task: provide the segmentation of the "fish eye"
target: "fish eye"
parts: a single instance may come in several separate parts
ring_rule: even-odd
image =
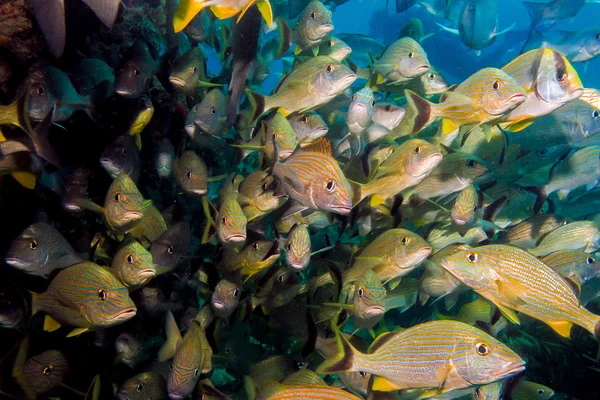
[[[285,273],[283,273],[278,276],[278,281],[283,283],[285,279]]]
[[[116,193],[114,198],[116,202],[119,202],[121,199],[121,194],[118,192]]]
[[[414,56],[414,52],[409,52],[408,55],[409,58],[413,58]]]
[[[45,94],[45,90],[43,86],[41,86],[41,85],[37,87],[36,92],[39,96],[43,96]]]
[[[586,263],[589,265],[593,264],[595,263],[595,259],[593,257],[589,257],[586,259]]]
[[[228,346],[226,349],[225,347],[225,351],[228,355],[231,351],[231,350]]]
[[[374,99],[372,102],[372,107],[374,107],[376,102],[375,101]]]
[[[558,81],[562,81],[566,79],[567,77],[567,73],[564,71],[558,71],[556,75],[556,78]]]
[[[329,46],[332,47],[334,46],[334,44],[333,40],[330,40],[328,43]]]
[[[422,147],[419,146],[415,147],[414,152],[415,154],[419,154],[421,150],[421,148]]]
[[[359,375],[361,378],[365,378],[367,376],[367,372],[363,371],[359,371]]]
[[[592,116],[594,119],[598,119],[600,115],[600,112],[598,110],[594,110],[592,114]]]
[[[478,258],[478,257],[477,253],[471,252],[472,253],[468,253],[466,257],[468,262],[473,263],[477,262]]]
[[[144,386],[142,383],[138,384],[136,387],[136,391],[141,392],[143,390]]]
[[[480,387],[477,387],[475,390],[475,396],[478,397],[479,397],[480,393]]]
[[[488,344],[481,342],[479,343],[477,343],[475,347],[477,353],[482,356],[486,356],[490,354],[491,350]]]
[[[216,113],[216,109],[214,107],[210,109],[212,110],[209,112],[213,115],[217,114]]]
[[[104,301],[107,297],[107,292],[103,289],[99,289],[97,293],[100,300]]]
[[[187,174],[187,178],[190,179],[191,179],[192,175],[192,171],[190,170],[188,170],[186,176]]]
[[[390,105],[386,105],[385,110],[385,111],[389,112],[392,111],[392,106]]]
[[[326,184],[326,189],[330,192],[334,190],[335,188],[335,182],[333,181],[328,181]]]
[[[312,12],[310,16],[311,19],[314,20],[315,20],[316,16],[316,13],[314,12]]]
[[[133,263],[133,257],[130,253],[127,257],[127,259],[126,259],[129,264]]]
[[[599,32],[596,36],[596,39],[599,40],[600,40],[600,34]]]
[[[406,236],[403,236],[401,240],[401,244],[405,245],[410,243],[410,238]]]
[[[428,76],[428,77],[430,80],[434,80],[436,78],[436,74],[432,73],[431,72]]]
[[[547,154],[547,150],[545,149],[540,149],[538,152],[539,155],[543,157],[544,156]]]
[[[307,123],[308,121],[308,117],[305,115],[304,115],[300,118],[300,122],[303,124]]]
[[[541,396],[542,395],[546,392],[542,389],[538,389],[537,392],[537,394]]]
[[[167,249],[167,251],[169,254],[173,254],[174,250],[173,246],[169,246]]]
[[[475,213],[478,209],[478,206],[476,205],[474,205],[473,210]]]
[[[38,246],[38,242],[34,239],[32,239],[29,244],[30,249],[35,250]]]
[[[328,73],[332,73],[334,69],[334,68],[333,64],[328,64],[326,68],[326,72]]]
[[[197,72],[197,67],[195,66],[194,65],[193,70],[194,73]]]
[[[467,167],[470,168],[474,168],[476,165],[477,164],[475,160],[468,160],[467,163]]]
[[[127,154],[127,150],[126,149],[122,149],[121,153],[122,153],[123,156],[126,156]]]
[[[357,293],[360,298],[361,296],[361,299],[364,295],[364,290],[361,286],[361,288],[359,288],[358,293]]]
[[[287,245],[287,250],[290,251],[292,250],[292,245],[293,244],[289,243]]]
[[[225,216],[223,216],[221,220],[222,224],[226,224],[227,220],[227,217]]]
[[[199,372],[199,369],[197,368],[195,369],[194,370],[194,377],[198,376]]]
[[[135,70],[134,68],[134,75],[135,77],[139,77],[141,75],[140,70],[136,68]]]
[[[54,367],[52,366],[54,365],[48,365],[43,369],[43,373],[45,376],[52,375]]]
[[[252,245],[252,248],[256,251],[258,251],[259,247],[259,244],[256,242],[255,241]]]
[[[233,297],[237,299],[239,295],[239,289],[235,288],[237,289],[234,290]]]
[[[500,392],[499,396],[499,400],[503,400],[504,399],[504,395],[503,392]]]
[[[495,81],[493,84],[493,89],[495,90],[499,90],[501,86],[501,85],[500,81]]]

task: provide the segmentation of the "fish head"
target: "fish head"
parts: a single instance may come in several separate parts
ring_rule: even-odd
[[[319,114],[315,112],[307,112],[293,115],[289,117],[289,120],[293,130],[295,131],[301,143],[309,143],[327,134],[329,130],[328,126]]]
[[[221,90],[217,89],[212,89],[197,107],[194,122],[205,134],[215,135],[219,133],[219,129],[223,126],[223,121],[226,119],[227,105],[225,96]]]
[[[203,341],[199,337],[204,334],[201,330],[197,322],[193,321],[184,338],[183,343],[175,355],[167,381],[167,391],[170,399],[183,399],[189,396],[192,392],[201,374],[205,355],[201,346]],[[191,334],[198,337],[190,337]]]
[[[270,120],[264,121],[265,137],[265,154],[269,160],[274,160],[276,153],[280,159],[276,161],[283,161],[290,156],[298,145],[298,139],[296,134],[288,120],[279,113],[276,113]],[[277,146],[277,153],[275,151],[275,146]]]
[[[468,187],[462,190],[459,194],[451,211],[451,218],[454,223],[458,225],[465,225],[473,223],[478,209],[478,197],[476,189],[471,184]]]
[[[524,90],[515,79],[502,70],[494,68],[484,68],[475,74],[479,86],[481,87],[476,89],[480,94],[481,108],[488,114],[495,116],[499,116],[505,114],[518,106],[525,101],[527,97]]]
[[[352,188],[338,164],[332,157],[327,155],[314,153],[314,161],[323,166],[323,170],[319,172],[322,179],[312,185],[312,200],[318,209],[344,215],[349,213],[352,208]]]
[[[140,339],[132,334],[125,332],[120,334],[115,341],[115,349],[118,354],[122,354],[123,356],[122,360],[129,363],[133,363],[142,353],[144,347]]]
[[[228,318],[233,312],[237,306],[241,295],[241,286],[226,279],[222,279],[217,284],[211,298],[211,306],[215,314],[216,315],[223,318]]]
[[[27,107],[29,117],[35,121],[42,121],[51,112],[52,108],[56,105],[58,100],[52,89],[52,86],[48,84],[46,74],[41,70],[36,70],[30,76],[30,82],[27,95],[28,102]]]
[[[49,247],[50,244],[55,243],[52,239],[60,235],[54,228],[44,223],[37,223],[28,227],[16,238],[12,242],[10,248],[5,257],[5,263],[26,273],[39,275],[47,264],[54,262],[50,258],[51,249]]]
[[[202,50],[198,47],[194,47],[181,57],[177,59],[173,65],[169,78],[169,80],[176,90],[186,93],[192,92],[195,89],[203,71],[205,61],[202,54]]]
[[[308,229],[308,225],[304,223],[295,224],[289,232],[286,245],[285,244],[286,260],[287,264],[295,271],[301,271],[305,269],[309,263],[311,255],[311,246],[310,235]]]
[[[192,150],[187,150],[176,160],[175,171],[177,181],[182,188],[188,193],[203,195],[207,193],[208,189],[208,170],[206,165],[202,159]]]
[[[440,265],[456,279],[465,285],[477,291],[484,291],[490,289],[494,283],[495,279],[497,278],[497,274],[493,268],[496,263],[494,257],[477,249],[472,249],[458,252],[443,259]]]
[[[141,40],[136,42],[129,53],[124,59],[115,77],[115,92],[121,96],[127,98],[137,98],[143,95],[150,86],[154,73],[154,67],[155,62],[151,54],[148,44],[145,41]]]
[[[401,50],[399,52],[400,56],[396,60],[397,64],[396,67],[399,74],[405,79],[415,78],[427,73],[431,68],[431,66],[426,53],[422,47],[413,39],[408,37],[404,37],[395,42],[397,46],[399,46]]]
[[[119,229],[134,225],[140,221],[143,216],[142,209],[144,198],[133,181],[126,173],[120,173],[113,181],[107,193],[105,200],[106,218],[108,223],[112,228]]]
[[[332,21],[332,13],[326,8],[324,4],[318,1],[312,1],[302,12],[299,17],[296,30],[307,43],[313,44],[320,43],[334,28]]]
[[[422,139],[411,139],[403,144],[398,151],[402,151],[406,153],[404,168],[407,174],[414,178],[424,177],[430,173],[439,165],[443,158],[443,156],[438,147]]]
[[[352,53],[352,48],[340,39],[332,36],[320,44],[320,49],[319,53],[325,55],[329,56],[337,61],[342,62],[346,58]]]
[[[282,193],[275,192],[276,186],[276,182],[274,176],[268,175],[262,179],[259,183],[260,192],[256,192],[254,198],[254,206],[264,214],[277,209],[287,202],[288,196]]]
[[[166,382],[162,376],[155,372],[143,372],[126,380],[119,388],[116,395],[119,400],[142,400],[158,398],[164,398],[164,394],[166,391]]]
[[[246,229],[247,225],[247,219],[240,205],[236,199],[232,197],[225,199],[219,211],[217,222],[217,231],[219,239],[222,244],[237,245],[241,245],[246,239],[247,233]]]
[[[105,170],[110,174],[113,179],[120,173],[123,172],[133,177],[134,172],[139,166],[140,160],[139,151],[135,143],[135,138],[130,135],[122,135],[117,138],[114,143],[106,147],[100,158],[100,163]]]
[[[547,400],[553,397],[555,393],[552,389],[544,385],[534,382],[526,381],[522,379],[518,381],[513,389],[513,396],[527,396],[524,398],[534,398],[540,400]]]
[[[380,320],[385,312],[385,301],[386,293],[381,280],[371,268],[367,268],[356,284],[353,302],[354,307],[353,314],[363,321],[376,321]]]
[[[583,47],[587,55],[588,59],[594,58],[600,54],[600,31],[597,27],[596,29],[587,30],[586,34],[586,38],[584,42]]]
[[[398,126],[406,114],[406,110],[402,107],[396,105],[396,104],[384,102],[380,102],[375,105],[373,116],[373,122],[381,125],[389,129],[393,129]]]
[[[503,343],[482,331],[474,327],[469,327],[470,334],[464,334],[462,346],[457,346],[455,352],[453,359],[453,363],[461,377],[472,385],[477,385],[486,384],[514,376],[519,373],[525,370],[525,361],[516,353]]]
[[[400,270],[409,271],[417,267],[431,255],[432,251],[432,247],[422,238],[418,235],[406,229],[394,229],[394,235],[397,236],[397,242],[394,244],[395,248],[391,258],[394,266]]]
[[[115,255],[112,262],[112,269],[115,274],[126,287],[139,287],[145,285],[156,276],[156,271],[152,259],[151,253],[147,250],[138,242],[134,242],[121,248]]]
[[[444,77],[438,72],[434,69],[432,67],[429,71],[419,77],[421,84],[423,94],[428,95],[440,94],[446,91],[449,87],[448,83]]]
[[[69,363],[63,354],[57,350],[47,350],[42,353],[32,357],[27,360],[23,368],[23,374],[36,393],[39,394],[45,393],[59,386],[60,386],[69,370]]]
[[[570,101],[580,97],[583,93],[583,86],[577,72],[569,61],[559,53],[549,49],[542,49],[540,64],[536,78],[535,91],[538,98],[547,103],[554,104],[557,108]]]
[[[451,170],[453,170],[461,182],[470,184],[485,176],[491,171],[489,166],[482,160],[478,157],[471,154],[461,153],[453,153],[457,155],[456,159],[451,160],[448,164]]]
[[[13,287],[5,286],[0,289],[0,327],[9,328],[17,328],[23,323],[27,313],[25,299],[20,291]]]
[[[156,267],[161,267],[174,268],[178,265],[181,258],[188,254],[189,243],[191,234],[189,222],[182,221],[170,227],[158,238],[153,242],[150,250],[153,262]]]
[[[313,59],[312,68],[314,68],[314,80],[307,83],[312,84],[314,90],[320,97],[330,99],[338,95],[348,88],[357,79],[357,75],[347,66],[336,61],[328,57],[322,56],[318,56]]]
[[[349,127],[356,125],[362,131],[366,129],[371,124],[375,102],[375,97],[371,88],[364,88],[354,94],[350,105],[348,109],[346,120]]]

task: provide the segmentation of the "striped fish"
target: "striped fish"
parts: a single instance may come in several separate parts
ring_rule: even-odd
[[[227,198],[220,207],[216,223],[217,227],[217,235],[222,245],[235,247],[243,245],[247,236],[247,219],[238,201],[234,198]]]
[[[436,298],[443,297],[444,299],[446,310],[453,308],[459,296],[464,291],[463,287],[458,280],[441,267],[440,263],[446,257],[463,250],[470,249],[467,245],[456,243],[448,246],[440,250],[436,253],[428,260],[423,263],[424,267],[424,272],[421,278],[420,284],[421,292],[421,303],[425,304],[430,297]]]
[[[308,266],[311,256],[311,246],[310,235],[308,229],[308,224],[304,223],[295,224],[288,233],[284,249],[286,256],[286,264],[296,271],[302,271]]]
[[[281,383],[274,382],[270,382],[262,388],[256,400],[345,400],[360,400],[360,398],[344,390],[324,385],[285,385]]]
[[[589,88],[584,88],[582,94],[579,99],[587,103],[593,107],[599,110],[600,110],[600,90]]]
[[[341,62],[353,52],[350,46],[340,39],[331,35],[329,38],[320,44],[319,49],[319,54],[330,57],[340,62]]]
[[[219,89],[213,89],[203,98],[201,103],[197,106],[194,118],[194,123],[204,133],[208,135],[219,136],[225,134],[226,130],[227,109],[228,97]]]
[[[215,315],[221,318],[229,318],[236,308],[241,296],[241,285],[230,281],[226,279],[220,279],[216,286],[211,298],[211,306]]]
[[[69,363],[63,354],[57,350],[48,350],[44,352],[28,359],[23,368],[23,374],[26,379],[30,387],[36,395],[40,395],[60,386],[69,370]]]
[[[415,233],[405,229],[390,229],[380,235],[372,242],[357,256],[349,269],[343,273],[342,285],[345,286],[360,279],[368,269],[372,269],[378,276],[382,283],[404,276],[420,265],[431,253],[432,250],[428,243]]]
[[[278,162],[274,164],[272,173],[278,180],[284,192],[293,200],[300,204],[294,209],[294,213],[309,209],[327,211],[338,214],[348,214],[352,207],[352,189],[343,172],[332,155],[330,143],[326,139],[320,138],[308,147],[297,149],[284,163]]]
[[[279,208],[288,200],[288,196],[280,193],[275,193],[274,186],[275,181],[273,176],[264,171],[256,170],[245,177],[239,186],[239,192],[237,196],[238,201],[243,210],[244,215],[246,215],[248,222],[258,220],[270,212]]]
[[[461,226],[474,224],[479,200],[477,191],[473,185],[469,185],[460,192],[451,211],[451,217],[453,224]]]
[[[146,248],[150,247],[153,242],[158,239],[161,235],[167,231],[167,225],[165,220],[161,213],[151,201],[144,201],[142,208],[142,212],[143,216],[139,223],[130,230],[131,235],[141,243]]]
[[[572,324],[579,325],[598,337],[600,333],[600,317],[591,313],[580,305],[576,295],[560,275],[537,258],[526,251],[515,247],[502,245],[489,245],[457,253],[442,261],[442,266],[463,283],[496,305],[507,319],[515,323],[519,321],[515,311],[520,312],[544,322],[562,336],[569,338]]]
[[[567,218],[552,214],[538,214],[505,229],[507,230],[500,233],[501,242],[513,245],[522,248],[534,248],[540,240],[547,234],[568,223]]]
[[[409,37],[403,37],[390,44],[385,50],[382,55],[373,65],[372,71],[373,77],[370,79],[377,84],[386,83],[390,84],[407,82],[426,73],[431,67],[427,55],[424,50],[417,41]]]
[[[243,278],[249,278],[254,276],[265,270],[275,263],[280,258],[279,250],[277,242],[265,241],[255,241],[241,250],[232,249],[228,249],[224,252],[222,261],[217,268],[224,273],[232,273],[238,270]]]
[[[202,159],[192,150],[186,150],[175,160],[174,167],[175,176],[178,186],[182,188],[186,193],[198,195],[206,195],[208,188],[208,170],[206,165]]]
[[[161,375],[156,372],[143,372],[128,379],[122,383],[116,393],[116,397],[120,400],[145,400],[149,399],[158,400],[167,400],[168,398],[165,379]]]
[[[600,264],[597,263],[595,257],[583,251],[577,250],[565,250],[552,253],[541,258],[542,261],[561,275],[580,286],[584,285],[588,281],[597,277],[600,273]]]
[[[419,184],[439,165],[443,157],[438,147],[424,140],[418,139],[411,139],[400,145],[393,145],[389,147],[389,155],[381,162],[372,167],[372,176],[368,183],[355,185],[353,205],[357,205],[365,198],[372,195],[371,205],[375,206],[405,190]]]
[[[46,291],[41,294],[32,294],[32,316],[39,311],[43,311],[47,313],[44,329],[50,331],[58,329],[63,323],[77,328],[68,335],[73,336],[91,329],[110,327],[124,322],[134,317],[137,311],[136,307],[129,295],[127,288],[113,275],[105,269],[91,262],[81,262],[61,271],[51,283]]]
[[[433,321],[417,325],[400,332],[383,333],[371,344],[368,353],[359,352],[341,334],[335,326],[338,348],[338,352],[335,357],[328,359],[317,368],[316,372],[320,374],[353,371],[363,371],[374,375],[372,390],[383,391],[390,391],[402,389],[420,389],[425,392],[422,396],[447,393],[451,391],[489,383],[516,375],[525,369],[525,362],[512,350],[491,336],[472,326],[457,321]]]
[[[500,381],[478,387],[473,391],[472,398],[474,400],[499,400],[504,398],[503,391],[503,386],[504,382]]]
[[[550,49],[544,48],[529,51],[520,55],[503,67],[502,70],[515,79],[520,86],[526,90],[528,98],[516,108],[501,118],[501,121],[509,121],[508,128],[514,131],[519,131],[531,123],[533,119],[550,113],[572,100],[576,99],[583,94],[583,86],[576,71],[565,57]]]
[[[313,111],[311,112],[294,114],[288,117],[288,119],[292,128],[296,133],[298,141],[300,146],[305,147],[314,141],[326,135],[329,129],[327,125],[319,114]]]
[[[155,277],[156,273],[152,259],[152,254],[139,243],[134,241],[118,250],[113,259],[111,265],[112,273],[131,291],[132,291],[146,284]]]
[[[557,251],[566,250],[582,250],[589,253],[596,251],[600,248],[600,226],[595,221],[577,221],[559,227],[545,236],[541,241],[538,246],[529,251],[536,256],[544,256]]]
[[[291,126],[290,123],[281,113],[277,112],[270,118],[263,121],[265,152],[266,158],[271,164],[275,159],[276,153],[278,157],[278,161],[283,161],[290,156],[298,145],[298,139],[296,133]],[[276,145],[278,149],[274,149]]]
[[[349,87],[357,78],[350,68],[331,58],[324,56],[318,56],[298,65],[288,76],[284,77],[273,94],[268,97],[246,90],[253,108],[252,122],[270,109],[277,109],[286,117],[293,113],[309,111],[329,102]]]

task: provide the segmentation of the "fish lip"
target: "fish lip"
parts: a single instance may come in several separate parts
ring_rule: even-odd
[[[366,309],[366,315],[370,316],[383,314],[385,313],[385,309],[383,307],[375,305],[376,306],[371,306]]]
[[[424,74],[431,69],[431,66],[427,64],[423,64],[415,68],[415,72],[419,73],[418,77],[419,76]],[[423,71],[422,73],[420,72]]]
[[[467,218],[461,217],[455,217],[454,223],[461,226],[466,225],[468,221]]]
[[[122,219],[126,223],[134,221],[143,217],[143,215],[141,212],[135,211],[130,211],[125,214]]]
[[[169,82],[174,86],[178,88],[184,88],[185,86],[185,82],[183,79],[176,77],[169,77]]]
[[[525,370],[526,368],[524,360],[523,362],[516,363],[516,365],[510,365],[504,368],[497,371],[497,375],[505,377],[509,376],[513,376]]]
[[[219,301],[213,301],[212,306],[217,309],[220,310],[225,310],[225,304],[223,302]]]
[[[176,392],[169,392],[168,395],[170,399],[175,400],[183,400],[184,398],[183,396]]]
[[[123,97],[130,98],[134,97],[134,93],[126,89],[115,89],[115,93]]]
[[[442,160],[443,158],[443,154],[441,153],[434,153],[429,156],[424,164],[429,165],[435,165],[431,168],[428,168],[426,172],[420,175],[415,175],[411,174],[407,169],[407,174],[414,178],[419,178],[432,172],[439,164]],[[460,177],[457,178],[460,180]]]
[[[205,195],[207,193],[207,189],[194,189],[189,191],[191,192],[191,193],[199,195]]]
[[[246,240],[246,236],[241,234],[236,234],[232,235],[227,238],[227,242],[231,242],[238,243],[242,242]]]
[[[26,268],[27,266],[28,265],[21,260],[17,258],[13,257],[8,257],[6,258],[5,259],[5,263],[10,266],[17,268]]]
[[[305,266],[302,264],[297,263],[293,263],[289,266],[295,271],[301,271],[305,269]]]
[[[156,276],[156,271],[153,269],[145,269],[141,271],[140,272],[138,275],[140,278],[147,279],[152,278]]]
[[[343,206],[330,206],[330,209],[332,209],[334,213],[335,212],[342,215],[345,215],[350,213],[352,208],[349,206],[341,205]]]
[[[126,309],[117,314],[113,319],[113,321],[117,321],[127,319],[133,318],[137,313],[137,309],[134,307],[130,307]]]
[[[113,161],[107,158],[101,158],[100,161],[101,166],[106,170],[113,179],[117,177],[117,175],[121,172],[118,168],[114,163]]]
[[[358,78],[356,74],[352,73],[350,74],[349,74],[340,80],[340,84],[345,85],[348,87]]]

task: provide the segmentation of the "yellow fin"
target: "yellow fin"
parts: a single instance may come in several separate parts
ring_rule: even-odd
[[[45,318],[44,323],[43,330],[47,332],[52,332],[58,330],[61,326],[61,324],[49,315],[46,315]]]
[[[72,337],[77,336],[89,330],[88,328],[76,328],[72,330],[66,337]]]
[[[219,19],[225,19],[230,18],[237,14],[238,13],[238,9],[232,7],[220,6],[211,6],[211,10],[215,16]]]
[[[394,290],[401,282],[402,281],[402,277],[395,277],[397,278],[393,278],[387,281],[386,283],[391,290]]]
[[[370,203],[371,207],[375,207],[380,205],[386,200],[383,196],[376,194],[374,194],[371,198]]]
[[[271,5],[269,1],[270,0],[266,0],[262,1],[258,1],[257,3],[257,7],[259,11],[263,17],[266,23],[269,27],[272,26],[273,22],[273,13]]]
[[[381,391],[388,392],[392,391],[406,388],[406,385],[399,385],[390,381],[383,377],[379,376],[375,376],[373,380],[372,390],[377,391]]]
[[[205,8],[204,1],[188,0],[180,0],[178,8],[176,9],[173,21],[174,32],[177,33],[183,30],[200,11]]]
[[[298,55],[298,54],[302,53],[303,50],[297,43],[296,46],[294,50],[294,55]]]
[[[442,126],[441,131],[443,135],[447,135],[452,133],[458,129],[460,127],[450,120],[446,118],[445,117],[442,121]]]
[[[499,310],[506,319],[515,324],[520,325],[520,321],[515,311],[508,308],[507,307],[496,304]]]
[[[566,321],[546,321],[547,324],[555,331],[560,335],[566,338],[570,339],[570,334],[573,323]]]
[[[498,290],[510,303],[513,308],[523,305],[526,303],[523,299],[522,295],[523,296],[528,290],[517,281],[512,279],[507,281],[502,280],[498,280],[496,283]]]
[[[34,189],[36,185],[36,176],[30,172],[20,171],[13,171],[12,173],[11,171],[11,176],[20,184],[24,187],[28,189]]]
[[[142,143],[141,136],[142,135],[139,134],[135,135],[136,145],[139,151],[140,150],[142,149]]]
[[[5,136],[4,136],[2,131],[0,129],[0,142],[5,142],[6,140]]]
[[[440,368],[436,371],[436,376],[439,382],[439,389],[441,389],[446,381],[449,375],[453,368],[451,365],[447,364],[446,365]]]
[[[532,123],[533,125],[534,119],[532,118],[529,118],[522,120],[509,125],[509,129],[513,132],[518,132],[525,129],[531,125]]]
[[[310,50],[312,50],[313,56],[317,57],[315,56],[317,56],[319,52],[319,48],[318,47],[314,47]]]
[[[483,130],[485,138],[488,143],[490,142],[493,136],[492,129],[490,125],[486,124],[483,125]]]

